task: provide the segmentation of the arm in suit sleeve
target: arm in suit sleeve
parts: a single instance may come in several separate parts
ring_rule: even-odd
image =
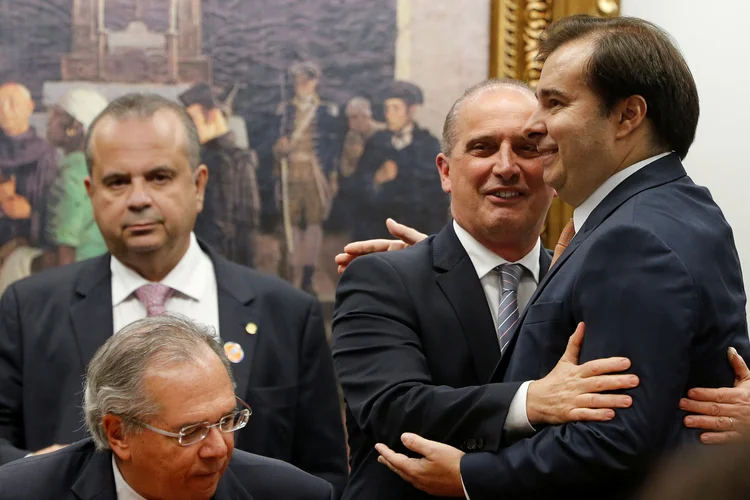
[[[529,498],[557,491],[569,491],[582,484],[591,484],[592,478],[623,478],[642,467],[665,446],[666,437],[679,432],[678,402],[686,387],[690,361],[689,349],[701,309],[693,279],[680,258],[651,232],[635,227],[619,227],[599,236],[590,248],[572,293],[573,320],[586,322],[586,333],[579,362],[612,356],[625,356],[632,360],[632,372],[640,377],[640,386],[627,392],[633,397],[633,407],[626,409],[618,409],[614,421],[598,423],[577,422],[547,428],[529,439],[522,440],[494,455],[486,453],[464,456],[461,463],[462,479],[471,500],[491,499],[501,494],[504,499]],[[559,323],[550,322],[549,335],[569,335],[570,331],[558,331]],[[731,376],[727,367],[727,383],[731,385]]]
[[[434,384],[422,347],[421,336],[439,333],[461,335],[461,332],[421,332],[420,322],[412,305],[414,300],[404,285],[401,275],[379,255],[370,255],[354,259],[339,281],[333,327],[333,348],[334,362],[349,408],[359,427],[379,441],[403,450],[399,435],[408,431],[458,447],[467,439],[480,437],[484,442],[483,449],[495,450],[499,447],[510,402],[521,384],[516,383],[454,388]]]
[[[319,303],[311,299],[307,315],[299,362],[299,393],[296,428],[299,439],[295,439],[292,463],[310,473],[324,479],[333,485],[338,498],[342,493],[348,478],[348,469],[346,451],[346,443],[330,349],[327,340]]]
[[[0,300],[0,466],[25,456],[30,452],[19,448],[23,446],[24,438],[22,414],[22,335],[19,319],[18,306],[15,287],[11,285],[5,292]]]

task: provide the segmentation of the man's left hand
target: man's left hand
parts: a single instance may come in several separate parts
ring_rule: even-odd
[[[680,402],[680,408],[695,414],[686,416],[684,422],[687,427],[711,431],[701,434],[701,442],[708,444],[724,443],[735,440],[750,428],[750,371],[742,358],[734,348],[730,348],[728,353],[730,362],[735,372],[735,382],[733,388],[721,388],[717,389],[703,388],[692,388],[688,393],[689,398],[683,398]]]
[[[377,461],[387,466],[394,472],[417,488],[432,495],[447,497],[465,497],[460,472],[460,462],[465,453],[455,448],[438,442],[425,439],[415,434],[406,433],[402,435],[402,443],[409,449],[420,454],[423,458],[410,458],[405,455],[395,452],[383,444],[378,443],[375,447],[380,455]]]

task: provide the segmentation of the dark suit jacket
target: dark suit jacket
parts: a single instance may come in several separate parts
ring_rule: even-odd
[[[727,347],[735,345],[748,360],[748,336],[742,275],[731,229],[706,189],[695,185],[685,172],[676,154],[672,154],[647,166],[624,181],[597,206],[556,265],[548,272],[521,318],[510,347],[509,360],[504,357],[493,380],[518,381],[542,378],[556,365],[578,321],[587,323],[580,361],[623,355],[632,359],[632,372],[640,377],[640,386],[630,391],[634,402],[630,409],[617,410],[615,420],[604,423],[579,422],[546,428],[534,436],[516,443],[497,454],[469,454],[461,460],[462,477],[471,499],[559,498],[561,491],[572,498],[628,498],[653,462],[663,452],[698,441],[699,432],[684,427],[678,404],[689,388],[732,386],[733,374],[727,359]]]
[[[85,439],[55,453],[17,461],[0,468],[0,500],[117,500],[114,478],[112,470],[112,452],[96,452],[92,440]],[[217,487],[213,500],[332,500],[333,492],[330,484],[281,461],[235,450],[229,464]]]
[[[344,497],[359,500],[387,498],[391,500],[429,498],[378,462],[374,445],[379,441],[405,453],[399,437],[406,430],[470,451],[499,449],[507,408],[521,383],[486,385],[501,355],[493,321],[480,280],[451,223],[438,234],[407,250],[359,257],[349,266],[339,281],[333,325],[333,346],[334,362],[346,399],[347,428],[351,453],[351,476]],[[545,250],[540,257],[543,276],[550,263],[550,255]]]
[[[311,297],[281,280],[229,262],[206,247],[215,269],[219,307],[220,334],[223,340],[240,343],[245,353],[243,361],[232,366],[237,385],[236,394],[252,407],[253,414],[247,427],[236,435],[236,448],[286,461],[327,480],[341,492],[347,479],[345,440],[330,352],[318,303]],[[83,379],[86,367],[96,350],[113,334],[110,256],[104,256],[54,269],[17,282],[7,289],[0,302],[0,464],[22,457],[30,450],[37,450],[55,443],[67,444],[85,438],[81,407]],[[257,334],[248,334],[244,328],[251,322],[257,324]]]

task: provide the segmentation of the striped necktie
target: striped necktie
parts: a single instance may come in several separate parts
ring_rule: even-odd
[[[500,277],[499,281],[501,293],[497,319],[497,333],[500,346],[501,354],[505,351],[511,338],[510,333],[515,326],[519,319],[518,294],[518,288],[521,276],[523,272],[523,266],[519,264],[504,264],[495,268],[498,272]]]

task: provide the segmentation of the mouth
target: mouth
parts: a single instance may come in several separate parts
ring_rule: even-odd
[[[153,229],[157,224],[156,222],[142,222],[138,223],[125,225],[125,229],[135,232],[139,232],[146,231]]]
[[[505,189],[499,190],[495,189],[488,192],[487,195],[493,202],[500,203],[506,203],[515,201],[520,199],[526,195],[522,191],[516,190]]]

